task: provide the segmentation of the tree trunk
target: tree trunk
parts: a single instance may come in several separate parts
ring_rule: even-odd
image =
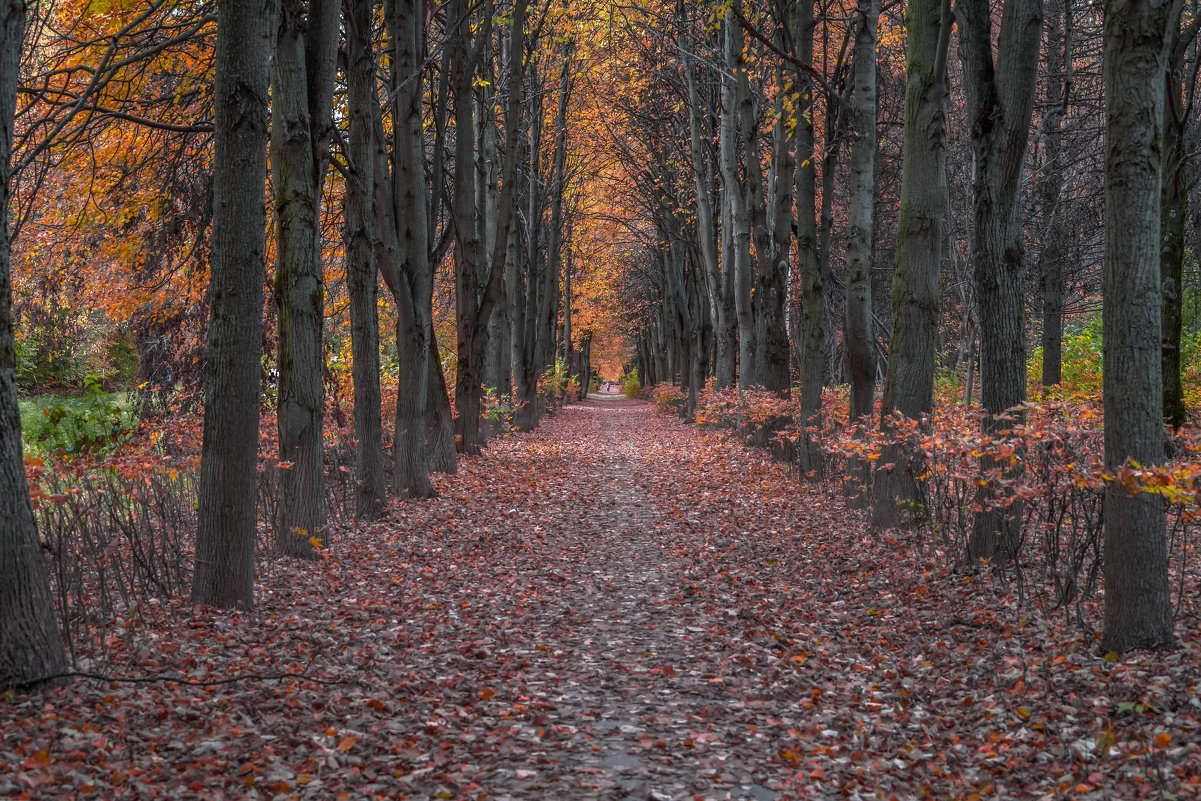
[[[817,229],[816,159],[813,118],[815,108],[813,79],[808,73],[798,70],[796,77],[802,102],[795,121],[797,145],[796,194],[797,216],[797,269],[800,287],[799,325],[796,334],[799,367],[800,413],[805,427],[796,453],[801,474],[820,481],[824,474],[824,461],[819,442],[826,343],[826,321],[823,276],[818,252]],[[794,21],[797,59],[804,63],[813,63],[813,0],[801,0],[796,6]]]
[[[1039,185],[1039,202],[1043,218],[1039,275],[1042,306],[1042,362],[1041,381],[1044,388],[1058,385],[1062,379],[1062,356],[1063,320],[1065,305],[1063,232],[1059,223],[1062,186],[1064,182],[1063,147],[1063,122],[1068,110],[1072,77],[1072,8],[1068,0],[1057,0],[1048,25],[1046,48],[1051,64],[1048,85],[1048,109],[1044,116],[1044,165]]]
[[[895,411],[912,420],[932,413],[939,314],[939,287],[946,192],[945,150],[946,60],[952,18],[949,0],[911,0],[905,13],[908,34],[902,180],[897,226],[897,243],[892,291],[892,320],[887,373],[881,401],[881,428],[887,433],[893,430],[889,419]],[[884,448],[874,480],[873,525],[881,530],[919,522],[926,512],[918,507],[921,495],[917,480],[921,465],[915,448],[902,442]]]
[[[872,218],[874,194],[874,168],[876,145],[876,34],[879,12],[878,0],[861,0],[857,8],[852,85],[852,141],[849,154],[850,192],[848,201],[846,247],[847,279],[846,315],[844,332],[851,379],[850,418],[851,423],[862,422],[872,414],[874,401],[875,361],[871,291],[872,251]]]
[[[850,190],[848,199],[846,249],[847,281],[844,335],[850,378],[850,422],[867,428],[873,411],[876,368],[871,289],[872,269],[872,234],[874,195],[874,167],[877,144],[876,131],[876,58],[879,0],[860,0],[857,8],[851,97],[852,139],[849,156]],[[850,489],[853,506],[866,507],[870,496],[871,463],[865,459],[852,459],[847,467],[852,476]]]
[[[467,0],[451,0],[446,11],[454,32],[447,44],[451,92],[454,99],[456,118],[454,197],[452,212],[454,221],[457,352],[457,366],[455,388],[457,447],[463,454],[478,455],[487,444],[482,426],[483,375],[487,346],[488,321],[500,295],[504,256],[514,204],[513,189],[517,161],[521,114],[521,97],[525,67],[524,30],[527,0],[516,0],[512,8],[508,94],[505,118],[505,137],[495,233],[496,250],[485,254],[476,206],[473,85],[479,49],[473,45],[474,36],[491,37],[492,16],[484,13],[480,32],[474,35]]]
[[[396,340],[398,368],[398,392],[393,445],[393,489],[399,495],[425,499],[436,495],[429,480],[428,434],[431,424],[431,372],[439,369],[436,350],[432,348],[432,312],[433,266],[430,242],[430,188],[426,178],[425,137],[422,114],[422,85],[424,1],[420,0],[399,0],[390,21],[396,67],[393,108],[394,129],[391,162],[393,171],[390,182],[386,180],[389,159],[383,149],[377,151],[377,197],[381,198],[380,266],[397,306]],[[452,455],[450,465],[441,465],[447,473],[456,470]]]
[[[67,664],[62,639],[55,620],[45,563],[42,555],[25,472],[17,392],[15,339],[13,327],[10,230],[8,214],[10,194],[13,129],[21,50],[27,14],[23,3],[0,3],[0,690],[61,672]],[[228,62],[218,61],[222,87],[229,82]],[[219,36],[227,34],[231,14],[221,14]],[[219,55],[228,55],[228,38],[220,39]],[[219,103],[219,111],[225,120],[229,111]],[[253,542],[253,493],[250,509]]]
[[[738,172],[738,116],[742,102],[741,91],[742,81],[738,76],[739,70],[745,71],[746,65],[742,61],[743,33],[739,23],[729,14],[724,22],[724,50],[726,67],[734,73],[733,77],[723,75],[721,98],[722,106],[720,128],[721,169],[723,185],[724,216],[723,225],[730,226],[733,249],[733,292],[738,331],[738,380],[740,388],[753,384],[753,366],[754,323],[751,302],[752,277],[749,212],[742,195],[742,185]]]
[[[972,240],[972,262],[981,329],[979,368],[985,436],[997,437],[1013,427],[1013,421],[998,418],[1026,400],[1026,375],[1024,313],[1025,264],[1018,207],[1020,182],[1033,105],[1041,29],[1042,0],[1005,0],[995,62],[993,57],[992,8],[988,0],[963,0],[957,5],[967,111],[971,128],[975,169],[973,188],[974,228]],[[978,500],[985,506],[976,516],[966,556],[969,565],[982,560],[1008,560],[1015,557],[1023,513],[1020,502],[1001,509],[989,508],[987,486]],[[1009,472],[1016,468],[984,458],[980,467],[984,473],[997,469]]]
[[[279,329],[278,358],[280,375],[277,413],[281,475],[280,518],[276,544],[282,554],[313,559],[313,541],[324,542],[326,520],[323,421],[323,355],[324,289],[321,250],[321,214],[332,122],[333,89],[339,31],[339,3],[334,0],[311,0],[307,5],[300,0],[282,0],[273,73],[271,155],[276,201],[276,273],[274,287]]]
[[[770,257],[759,277],[757,290],[761,298],[761,308],[764,316],[762,341],[762,380],[765,389],[786,397],[791,393],[791,351],[787,327],[787,320],[796,162],[794,156],[796,129],[782,124],[786,113],[783,94],[777,94],[775,116],[778,121],[773,130],[773,139],[770,236]],[[777,82],[785,87],[785,72],[782,66],[777,71]],[[782,29],[779,46],[785,46]]]
[[[427,383],[428,424],[426,442],[426,451],[427,465],[430,472],[453,474],[457,473],[457,462],[454,424],[448,389],[435,335],[430,336],[430,356]]]
[[[739,137],[743,163],[740,206],[749,217],[750,240],[754,245],[755,257],[752,262],[748,253],[745,273],[738,280],[747,297],[746,307],[749,311],[750,323],[747,333],[746,360],[744,364],[740,386],[764,387],[765,348],[767,313],[764,307],[767,299],[761,285],[773,271],[772,256],[773,245],[768,227],[766,200],[763,185],[763,170],[759,155],[759,120],[755,94],[751,90],[749,79],[750,65],[744,58],[745,51],[741,45],[743,34],[741,27],[736,27],[738,31],[736,69],[739,117]]]
[[[1182,90],[1184,58],[1187,49],[1196,35],[1201,18],[1194,18],[1185,32],[1181,32],[1174,22],[1169,37],[1169,60],[1165,74],[1165,95],[1163,131],[1163,157],[1161,233],[1162,325],[1163,416],[1176,430],[1188,420],[1181,371],[1180,344],[1182,329],[1183,273],[1186,254],[1185,225],[1188,215],[1188,157],[1185,150],[1185,139],[1188,122],[1186,101]],[[1185,84],[1190,99],[1195,88]]]
[[[717,249],[716,217],[714,207],[720,200],[712,179],[713,171],[708,148],[702,145],[700,95],[697,84],[696,65],[691,54],[689,37],[685,34],[681,39],[681,45],[689,57],[684,66],[687,83],[689,123],[689,140],[692,177],[697,199],[696,239],[706,276],[716,344],[715,373],[715,389],[725,389],[733,384],[735,348],[734,330],[730,325],[733,312],[722,293],[722,266]]]
[[[276,10],[274,0],[251,3],[220,3],[215,83],[214,197],[203,438],[198,491],[198,514],[192,599],[195,604],[228,607],[253,607],[262,337],[266,251],[264,182],[267,172],[269,62]]]
[[[1104,29],[1104,81],[1107,120],[1106,159],[1106,233],[1103,321],[1104,350],[1103,370],[1105,465],[1115,475],[1131,460],[1148,467],[1163,462],[1162,387],[1160,348],[1161,312],[1159,264],[1161,240],[1160,215],[1164,105],[1163,78],[1168,66],[1169,29],[1177,24],[1170,1],[1139,2],[1108,0]],[[1175,643],[1169,590],[1165,515],[1162,497],[1153,493],[1135,494],[1117,478],[1107,482],[1104,507],[1104,545],[1105,603],[1102,648],[1120,653],[1137,648],[1167,648]]]
[[[374,139],[378,102],[372,32],[373,0],[345,0],[347,39],[347,79],[349,98],[348,167],[345,201],[345,240],[351,328],[355,431],[356,435],[356,518],[377,519],[386,511],[386,493],[379,371],[378,283],[373,240],[376,228],[374,199],[376,146]]]

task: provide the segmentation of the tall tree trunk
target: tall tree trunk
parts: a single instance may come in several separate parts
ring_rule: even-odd
[[[1106,156],[1106,235],[1103,319],[1104,352],[1103,370],[1105,465],[1115,475],[1130,459],[1146,467],[1163,461],[1162,384],[1159,336],[1161,324],[1160,277],[1160,212],[1164,106],[1163,81],[1169,54],[1169,29],[1177,25],[1171,0],[1149,2],[1107,1],[1104,30],[1104,81],[1107,121]],[[1162,497],[1153,493],[1134,494],[1117,478],[1107,482],[1104,505],[1104,546],[1105,602],[1102,648],[1120,653],[1137,648],[1172,647],[1174,640],[1168,573],[1165,514]]]
[[[440,357],[436,334],[431,333],[430,342],[430,354],[427,384],[428,423],[426,441],[427,466],[430,472],[452,474],[457,473],[457,463],[453,415],[448,388]]]
[[[876,47],[879,6],[878,0],[861,0],[857,8],[851,97],[852,133],[849,160],[851,186],[848,202],[846,248],[847,278],[846,315],[844,332],[851,379],[850,418],[852,423],[863,422],[872,415],[874,401],[875,363],[871,291],[872,253],[872,219],[874,196],[874,167],[876,147]]]
[[[875,344],[872,307],[872,245],[876,135],[876,59],[879,0],[860,0],[857,8],[853,60],[851,107],[852,139],[849,156],[851,186],[848,201],[846,247],[847,284],[845,307],[844,339],[850,375],[850,423],[868,427],[873,410],[876,373]],[[850,491],[854,505],[865,508],[870,497],[871,461],[853,458],[847,466],[851,474]]]
[[[397,306],[396,340],[398,369],[398,392],[393,445],[393,487],[396,494],[425,499],[436,495],[429,480],[428,432],[431,424],[431,373],[439,368],[432,338],[433,258],[431,252],[431,190],[426,178],[425,133],[422,112],[422,67],[424,59],[424,0],[397,0],[390,20],[395,65],[392,114],[395,121],[391,157],[382,149],[376,150],[377,170],[376,194],[381,205],[379,265]],[[454,473],[453,462],[441,466]],[[387,180],[389,160],[392,165],[391,181]]]
[[[276,201],[276,273],[274,287],[279,329],[278,358],[280,375],[277,411],[281,476],[280,518],[276,544],[282,554],[313,559],[313,540],[324,541],[326,520],[323,421],[323,362],[324,285],[321,252],[321,214],[332,124],[333,87],[339,32],[339,3],[335,0],[282,0],[273,73],[271,155]]]
[[[818,436],[821,426],[822,399],[826,342],[826,320],[823,276],[818,252],[817,229],[816,159],[813,118],[815,108],[813,79],[808,73],[798,70],[796,76],[800,101],[795,122],[797,145],[796,193],[797,217],[797,266],[801,297],[798,329],[796,333],[799,366],[800,412],[804,427],[797,454],[801,474],[819,480],[824,476],[824,462]],[[794,11],[794,37],[797,59],[803,63],[813,63],[813,0],[799,0]]]
[[[504,154],[501,171],[495,239],[497,248],[490,254],[485,252],[475,192],[475,155],[473,86],[479,49],[474,46],[470,12],[466,0],[451,0],[446,11],[454,32],[447,43],[451,92],[455,103],[456,127],[454,194],[452,208],[455,230],[455,264],[457,355],[455,391],[457,447],[463,454],[478,455],[487,444],[482,425],[483,378],[489,319],[501,293],[504,255],[513,208],[513,187],[518,151],[521,93],[524,80],[524,29],[527,0],[516,0],[512,11],[508,100],[506,105]],[[485,13],[479,37],[491,37],[492,16]]]
[[[1051,62],[1048,86],[1048,108],[1044,116],[1044,165],[1039,184],[1039,202],[1043,216],[1039,277],[1042,306],[1042,360],[1041,381],[1044,388],[1060,384],[1062,377],[1062,349],[1065,302],[1063,232],[1058,222],[1060,216],[1061,192],[1064,181],[1063,152],[1063,122],[1068,110],[1072,80],[1072,7],[1068,0],[1056,0],[1047,31],[1046,51]]]
[[[349,97],[348,172],[344,205],[347,276],[351,324],[354,419],[356,438],[356,518],[377,520],[386,510],[386,493],[379,370],[378,284],[374,246],[376,227],[374,199],[376,146],[374,135],[379,100],[376,89],[376,71],[372,41],[373,0],[344,0],[347,35],[347,80]]]
[[[13,126],[26,14],[24,2],[0,3],[0,692],[20,683],[60,673],[67,664],[62,639],[55,620],[45,563],[42,555],[25,470],[17,394],[15,337],[13,328],[10,231],[8,211],[11,190]],[[220,10],[218,64],[219,87],[229,86],[230,63],[219,59],[229,53],[229,26],[234,20],[223,4]],[[251,540],[253,545],[254,444],[250,444]],[[218,102],[218,113],[228,120],[228,109]],[[220,145],[228,144],[228,137],[221,137]],[[251,550],[251,575],[253,571],[253,554]]]
[[[561,296],[560,280],[563,272],[563,208],[566,185],[567,115],[571,89],[572,44],[569,40],[563,44],[562,60],[555,134],[553,169],[551,180],[549,237],[546,269],[542,294],[544,305],[539,342],[539,369],[544,370],[555,367],[556,349],[556,337],[558,330],[559,303]]]
[[[892,291],[892,320],[887,371],[881,402],[881,427],[887,434],[891,429],[890,417],[895,411],[912,420],[932,413],[939,314],[939,288],[946,193],[946,62],[952,19],[950,0],[911,0],[906,11],[907,57],[902,179],[897,225],[897,243]],[[901,443],[887,446],[874,479],[873,525],[882,529],[917,523],[926,513],[918,507],[920,492],[917,481],[921,463],[914,447]]]
[[[713,171],[708,148],[702,145],[701,123],[702,109],[696,74],[698,68],[690,49],[690,38],[686,34],[681,37],[681,45],[688,57],[684,66],[688,93],[689,139],[692,177],[696,194],[696,240],[705,272],[710,306],[712,310],[716,349],[714,385],[716,389],[725,389],[733,384],[736,348],[733,328],[730,324],[733,312],[722,293],[722,265],[719,259],[714,204],[721,202],[713,182]]]
[[[1189,201],[1188,184],[1188,159],[1185,148],[1185,137],[1188,124],[1187,113],[1195,87],[1184,82],[1183,73],[1186,50],[1197,36],[1201,17],[1195,17],[1183,32],[1174,22],[1169,37],[1169,59],[1165,75],[1165,100],[1164,109],[1161,238],[1163,417],[1177,430],[1187,419],[1181,371],[1180,344],[1182,329],[1183,270],[1186,255],[1185,232]]]
[[[1000,417],[1026,400],[1024,257],[1018,206],[1020,182],[1033,107],[1041,30],[1042,0],[1004,0],[995,61],[993,55],[993,9],[988,0],[964,0],[957,4],[967,112],[971,126],[974,159],[972,263],[980,321],[980,379],[985,435],[1002,436],[1014,423]],[[1023,514],[1021,502],[999,509],[989,507],[986,487],[980,500],[985,508],[976,515],[966,557],[970,565],[982,560],[1009,560],[1015,556]],[[985,457],[981,466],[983,471],[1016,469]]]
[[[763,285],[773,271],[773,242],[768,228],[767,203],[763,185],[763,169],[759,156],[759,118],[755,95],[751,90],[749,79],[750,66],[742,56],[743,51],[740,47],[735,76],[738,83],[739,135],[743,164],[741,205],[749,216],[750,238],[754,245],[755,257],[753,263],[748,257],[745,284],[751,316],[748,357],[739,386],[765,387],[765,343],[767,323],[766,297]],[[743,30],[738,26],[739,40]]]
[[[203,439],[198,492],[198,514],[192,596],[193,603],[228,608],[253,606],[263,309],[266,257],[264,180],[267,174],[269,60],[277,5],[274,0],[250,3],[220,2],[215,82],[214,198]]]
[[[754,322],[751,301],[752,276],[749,211],[744,201],[742,184],[738,170],[738,117],[742,103],[741,90],[743,81],[738,77],[739,70],[745,72],[747,66],[742,62],[743,33],[738,21],[728,14],[724,24],[724,48],[726,68],[735,74],[731,76],[723,75],[721,98],[722,105],[720,127],[721,169],[723,185],[723,225],[730,226],[733,249],[733,289],[739,346],[738,379],[740,387],[750,386],[754,382],[753,371]]]
[[[761,308],[764,316],[762,347],[762,381],[766,390],[788,397],[791,390],[791,353],[787,325],[796,161],[794,156],[796,129],[783,124],[785,113],[784,95],[780,93],[776,97],[775,116],[777,123],[773,130],[773,140],[770,233],[770,258],[759,276],[757,291],[761,297]],[[785,87],[785,71],[782,66],[777,71],[777,83]],[[781,48],[786,45],[781,29]]]

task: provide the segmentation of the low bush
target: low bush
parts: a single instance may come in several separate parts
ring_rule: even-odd
[[[879,411],[870,427],[848,425],[845,386],[824,393],[822,423],[807,430],[819,439],[826,461],[825,475],[850,481],[853,463],[863,461],[892,470],[895,464],[878,464],[885,453],[913,453],[920,496],[909,516],[917,536],[911,540],[919,547],[937,550],[948,565],[962,567],[976,512],[997,508],[1022,515],[1017,559],[1003,569],[1017,584],[1020,594],[1044,608],[1072,614],[1081,625],[1090,625],[1101,570],[1104,492],[1108,481],[1119,481],[1136,494],[1154,494],[1163,498],[1168,511],[1170,564],[1178,609],[1194,610],[1200,599],[1194,589],[1198,567],[1191,562],[1201,543],[1201,431],[1190,425],[1173,435],[1172,451],[1181,458],[1155,468],[1129,465],[1111,475],[1103,468],[1103,435],[1100,404],[1095,394],[1064,392],[1051,399],[1013,410],[1000,421],[1010,423],[992,435],[984,435],[980,410],[959,403],[954,386],[941,391],[932,420],[892,419],[886,433],[879,426]],[[799,393],[786,399],[764,392],[705,389],[700,398],[696,422],[726,429],[746,444],[796,444],[804,434],[799,418]],[[658,408],[672,411],[682,394],[673,387],[655,387]],[[1085,383],[1091,381],[1083,370],[1078,377]]]

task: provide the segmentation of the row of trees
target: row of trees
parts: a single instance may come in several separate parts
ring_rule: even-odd
[[[28,40],[21,35],[29,12],[19,4],[6,4],[3,74],[6,146],[13,144],[15,93],[18,153],[3,152],[5,187],[22,200],[15,211],[27,231],[54,231],[55,203],[79,183],[68,178],[111,134],[133,140],[132,129],[160,136],[164,160],[186,142],[190,171],[203,175],[211,203],[185,204],[155,171],[162,162],[146,158],[85,203],[91,211],[135,197],[152,219],[129,207],[94,240],[147,237],[160,225],[194,215],[164,250],[194,248],[209,269],[204,293],[189,300],[207,310],[207,333],[188,354],[203,354],[204,426],[192,601],[226,607],[253,605],[257,483],[265,343],[276,334],[278,456],[281,473],[277,550],[309,558],[328,535],[324,503],[329,297],[347,302],[352,356],[358,517],[382,516],[388,496],[431,497],[431,471],[455,471],[456,451],[476,455],[487,443],[483,417],[486,388],[512,399],[517,426],[531,429],[544,411],[539,380],[559,362],[587,388],[590,331],[572,327],[571,240],[584,161],[572,147],[570,118],[579,68],[571,10],[528,1],[432,4],[421,0],[255,0],[205,5],[159,0],[151,5],[112,3],[87,32],[64,22],[64,3],[39,8]],[[0,411],[4,416],[0,589],[4,594],[0,686],[58,672],[62,665],[23,468],[16,396],[8,238],[0,280]],[[442,332],[455,351],[453,388],[445,381],[434,312],[439,267],[448,261],[453,281],[453,326]],[[395,350],[398,390],[390,466],[382,425],[381,348]],[[182,318],[163,309],[169,299],[144,297],[141,313],[161,328]],[[380,343],[381,307],[395,317],[394,343]],[[161,206],[127,190],[130,184],[154,187]],[[173,100],[158,106],[144,102],[151,85]],[[181,277],[165,267],[152,277],[168,284]],[[332,287],[344,264],[345,286]]]
[[[641,189],[643,249],[626,291],[637,308],[636,366],[645,384],[677,380],[686,390],[689,416],[703,383],[799,393],[802,416],[819,429],[823,385],[849,383],[850,424],[868,427],[880,386],[880,425],[932,416],[937,368],[968,361],[966,399],[978,380],[985,436],[1003,436],[1027,399],[1028,338],[1041,337],[1043,384],[1059,382],[1065,314],[1093,307],[1104,294],[1106,463],[1112,471],[1130,459],[1146,466],[1163,460],[1163,422],[1185,422],[1179,360],[1188,195],[1188,141],[1193,134],[1198,22],[1176,5],[1108,2],[1104,10],[1051,0],[961,1],[913,0],[883,13],[876,0],[752,4],[735,1],[710,10],[680,4],[629,28],[646,67],[663,79],[656,91],[627,98],[622,111],[636,134],[623,139],[625,158]],[[1104,644],[1114,650],[1171,644],[1163,508],[1114,484],[1106,495],[1107,606]],[[902,445],[891,445],[876,471],[858,464],[857,492],[880,528],[895,527],[915,506],[920,465]],[[999,510],[982,505],[964,558],[968,563],[1015,558],[1022,514],[1020,504]],[[797,447],[803,473],[821,473],[821,455],[812,435]],[[1008,471],[1017,469],[990,462],[981,471]]]

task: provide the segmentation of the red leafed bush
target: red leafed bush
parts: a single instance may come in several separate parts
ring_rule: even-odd
[[[1183,589],[1193,585],[1197,570],[1192,558],[1201,542],[1201,432],[1191,425],[1168,437],[1169,451],[1179,456],[1161,466],[1128,465],[1112,476],[1104,471],[1102,414],[1098,398],[1079,394],[1026,404],[1000,417],[1001,428],[991,435],[983,434],[982,413],[948,396],[939,398],[932,419],[918,421],[895,417],[881,428],[878,408],[870,426],[847,424],[848,402],[845,387],[825,391],[822,419],[801,426],[799,392],[786,399],[767,392],[732,389],[702,392],[696,422],[725,429],[747,445],[769,445],[790,459],[805,431],[819,439],[827,463],[824,475],[835,481],[851,480],[850,460],[863,461],[892,469],[895,464],[878,465],[884,453],[912,453],[921,496],[908,516],[922,547],[938,549],[948,563],[961,566],[977,511],[1000,508],[1021,519],[1019,558],[1003,572],[1015,580],[1021,594],[1049,609],[1063,609],[1083,621],[1100,582],[1102,560],[1103,498],[1107,481],[1119,481],[1130,491],[1163,497],[1168,513],[1170,565],[1180,607],[1196,603],[1196,594]],[[673,387],[657,387],[655,399],[661,410],[682,394]]]

